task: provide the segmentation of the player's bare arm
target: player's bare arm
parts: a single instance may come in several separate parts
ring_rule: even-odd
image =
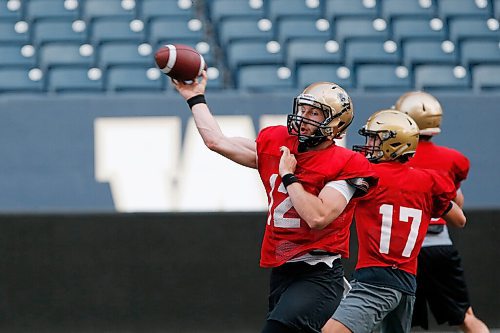
[[[460,188],[457,190],[457,194],[456,197],[452,200],[461,208],[463,208],[464,200],[464,196],[462,190]]]
[[[442,217],[448,224],[459,228],[463,228],[465,226],[466,222],[466,218],[462,210],[455,202],[452,201],[450,202],[452,206]]]
[[[193,106],[191,110],[198,130],[205,144],[210,150],[214,151],[231,160],[241,165],[253,168],[257,168],[257,158],[255,141],[251,139],[240,137],[226,137],[221,130],[219,125],[213,116],[207,104],[203,103],[198,103]],[[173,80],[172,81],[176,89],[186,101],[198,95],[204,95],[207,82],[207,74],[203,70],[201,81],[197,79],[190,83]]]
[[[331,187],[327,187],[323,188],[319,195],[316,196],[306,191],[298,181],[287,186],[287,190],[293,205],[295,209],[304,221],[308,224],[311,229],[322,229],[327,226],[342,213],[348,203],[345,197],[337,190]],[[280,160],[279,171],[281,178],[287,174],[293,174],[296,167],[296,160],[294,156],[287,147],[281,147],[282,155]]]

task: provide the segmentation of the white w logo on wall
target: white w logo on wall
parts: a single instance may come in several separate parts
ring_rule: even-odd
[[[99,118],[94,121],[95,144],[95,175],[97,182],[109,182],[116,210],[122,212],[149,211],[153,212],[166,211],[265,211],[267,207],[267,199],[257,171],[238,165],[207,149],[197,132],[193,119],[189,120],[182,146],[181,120],[177,117],[135,117],[131,118]],[[256,137],[256,131],[250,116],[220,116],[216,118],[226,136]],[[259,127],[286,123],[286,116],[282,115],[261,116]]]

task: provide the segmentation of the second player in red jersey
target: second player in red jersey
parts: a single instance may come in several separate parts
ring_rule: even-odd
[[[417,257],[427,230],[431,217],[443,216],[451,223],[461,226],[465,225],[465,217],[459,207],[451,201],[455,196],[455,185],[448,176],[437,171],[416,169],[406,163],[416,151],[419,135],[419,130],[414,120],[402,112],[391,110],[382,110],[372,115],[359,133],[367,138],[364,146],[354,146],[354,150],[363,152],[372,164],[379,178],[378,186],[369,194],[359,199],[355,211],[355,217],[358,240],[358,259],[352,288],[323,329],[323,333],[371,333],[379,324],[382,333],[411,332],[411,315],[415,298],[416,284]]]

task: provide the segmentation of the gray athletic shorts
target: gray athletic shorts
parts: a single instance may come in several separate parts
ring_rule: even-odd
[[[405,294],[395,289],[354,281],[352,284],[352,289],[342,301],[332,317],[347,327],[354,333],[371,333],[375,328],[380,327],[382,333],[406,333],[411,331],[411,320],[415,296]]]

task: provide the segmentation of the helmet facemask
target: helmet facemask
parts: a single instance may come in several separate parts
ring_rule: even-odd
[[[368,130],[364,127],[357,132],[361,135],[365,137],[365,145],[354,145],[353,148],[354,151],[361,152],[371,162],[376,162],[380,160],[384,157],[384,152],[382,148],[383,142],[396,137],[396,132],[388,130],[374,131]]]

